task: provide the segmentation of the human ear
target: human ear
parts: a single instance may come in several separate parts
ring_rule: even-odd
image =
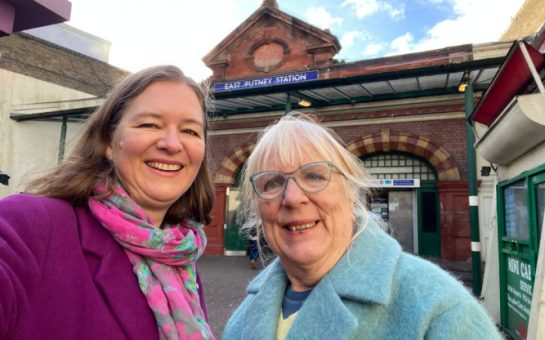
[[[108,146],[106,150],[105,156],[111,161],[113,157],[113,151],[111,146]]]

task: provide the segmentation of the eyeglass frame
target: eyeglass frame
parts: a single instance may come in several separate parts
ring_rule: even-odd
[[[264,200],[271,201],[276,199],[282,196],[285,192],[289,179],[293,179],[294,182],[301,191],[312,194],[317,193],[322,191],[328,187],[331,181],[331,176],[334,170],[335,170],[344,176],[344,175],[335,165],[332,161],[315,161],[303,165],[293,171],[288,173],[284,173],[277,171],[265,171],[259,172],[250,176],[249,179],[252,185],[254,192],[259,198]],[[309,191],[302,188],[293,175],[298,172],[301,168],[315,164],[324,164],[329,167],[331,172],[326,185],[322,188],[315,191]],[[265,198],[259,194],[256,184],[255,180],[257,176],[267,173],[273,173],[278,174],[284,177],[285,181],[282,189],[276,197],[270,198]]]

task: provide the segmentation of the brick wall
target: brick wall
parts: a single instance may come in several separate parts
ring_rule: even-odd
[[[285,25],[279,25],[273,26],[266,20],[257,22],[257,23],[247,35],[240,37],[231,44],[224,53],[230,55],[230,62],[225,74],[225,79],[238,79],[248,77],[255,76],[256,72],[249,64],[246,59],[247,53],[256,42],[265,40],[271,37],[281,37],[289,46],[290,53],[288,60],[275,70],[274,73],[282,73],[296,69],[300,69],[302,65],[314,65],[312,57],[306,50],[312,42],[319,43],[312,36],[292,29]]]
[[[465,133],[465,121],[462,119],[454,119],[450,120],[424,121],[371,125],[363,125],[333,128],[345,142],[347,144],[366,135],[370,135],[380,133],[383,129],[388,129],[392,132],[401,133],[406,133],[427,138],[435,145],[442,147],[449,153],[459,170],[462,180],[467,180],[466,138]],[[216,135],[210,136],[209,141],[211,148],[211,170],[215,173],[224,158],[229,156],[233,150],[257,139],[257,132],[251,133],[243,133]],[[267,125],[275,119],[271,119],[254,122],[253,126],[263,127]],[[227,125],[232,128],[241,127],[248,127],[249,123],[241,122]],[[336,116],[336,120],[343,118],[354,118],[353,113],[346,116]],[[212,125],[217,127],[221,124],[213,123]],[[329,121],[324,118],[324,122]]]
[[[467,167],[466,150],[465,129],[463,120],[443,120],[439,121],[419,122],[407,122],[395,124],[373,125],[368,126],[348,127],[336,128],[334,129],[347,144],[354,140],[368,134],[376,134],[381,132],[381,130],[388,129],[392,132],[399,132],[406,133],[427,138],[435,145],[443,147],[452,157],[460,171],[461,176],[463,180],[467,180]]]
[[[526,0],[520,9],[513,18],[510,26],[501,37],[500,40],[514,40],[528,36],[536,32],[545,22],[545,3],[541,0]]]
[[[17,33],[0,39],[0,68],[20,74],[87,93],[96,96],[104,96],[118,81],[126,76],[128,72],[115,67],[111,65],[70,50],[23,33]]]

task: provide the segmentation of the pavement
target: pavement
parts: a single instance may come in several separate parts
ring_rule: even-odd
[[[242,301],[246,295],[246,288],[249,282],[263,269],[259,264],[257,269],[251,269],[249,258],[246,256],[215,256],[205,255],[198,260],[198,265],[203,284],[209,322],[213,333],[217,339],[221,339],[223,335],[223,331],[229,318]],[[458,274],[456,270],[453,273],[452,265],[447,266],[442,262],[437,263],[454,275]],[[269,263],[273,257],[269,255],[267,263]]]
[[[209,323],[216,338],[221,340],[224,328],[229,318],[241,302],[246,295],[246,287],[252,278],[254,278],[262,269],[261,265],[256,270],[251,269],[249,258],[246,256],[213,256],[205,255],[198,260],[198,266],[201,276],[203,284]]]

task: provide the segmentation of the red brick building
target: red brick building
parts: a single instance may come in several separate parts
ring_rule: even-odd
[[[204,57],[204,63],[214,71],[210,82],[216,101],[211,116],[210,142],[216,189],[216,203],[213,213],[213,222],[206,228],[209,239],[208,253],[220,255],[245,250],[238,234],[238,222],[234,215],[237,205],[237,175],[252,150],[258,133],[261,129],[291,110],[314,113],[343,138],[349,150],[362,159],[377,180],[377,193],[370,201],[370,209],[389,222],[404,248],[419,255],[439,257],[450,260],[468,260],[471,250],[468,199],[468,174],[466,152],[466,107],[464,93],[459,91],[460,86],[470,85],[477,95],[487,88],[502,62],[511,42],[456,46],[430,51],[347,63],[334,58],[341,48],[338,39],[328,31],[317,28],[281,11],[275,1],[267,1]]]

